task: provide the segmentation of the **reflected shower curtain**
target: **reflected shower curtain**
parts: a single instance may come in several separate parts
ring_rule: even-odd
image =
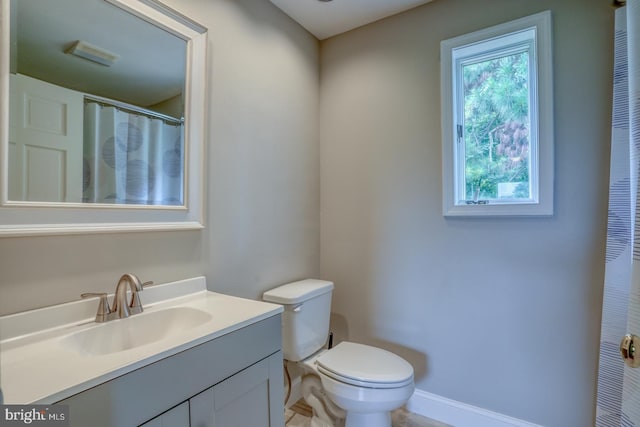
[[[124,111],[113,106],[86,100],[84,112],[83,183],[83,202],[95,203],[166,205],[183,205],[183,151],[182,124],[169,123],[163,119],[146,115]]]
[[[629,0],[627,6],[616,10],[614,81],[614,100],[612,122],[611,163],[607,239],[605,280],[601,334],[597,400],[596,427],[640,427],[640,369],[631,369],[623,363],[619,350],[620,341],[627,331],[636,329],[640,324],[640,114],[640,0]]]

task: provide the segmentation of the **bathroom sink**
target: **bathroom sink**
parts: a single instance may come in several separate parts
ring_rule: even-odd
[[[93,326],[91,328],[70,334],[61,340],[62,345],[79,353],[91,355],[104,355],[131,349],[158,341],[203,324],[209,321],[213,317],[208,313],[198,309],[187,307],[172,307],[157,311],[145,312],[122,319],[115,320]]]
[[[0,384],[5,403],[26,404],[49,404],[61,401],[132,372],[271,318],[283,312],[282,306],[208,291],[205,277],[199,277],[159,284],[146,288],[140,295],[144,311],[126,318],[99,323],[94,322],[98,301],[85,299],[8,315],[0,316]]]

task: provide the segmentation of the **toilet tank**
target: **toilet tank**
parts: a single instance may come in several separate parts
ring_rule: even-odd
[[[306,279],[277,287],[268,291],[263,294],[263,300],[283,305],[284,309],[282,317],[283,352],[285,359],[291,361],[300,361],[313,354],[324,346],[328,338],[332,291],[334,286],[332,282],[313,279]]]

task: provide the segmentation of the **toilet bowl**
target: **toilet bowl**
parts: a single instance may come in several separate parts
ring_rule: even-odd
[[[316,358],[317,370],[325,392],[332,401],[346,411],[346,427],[387,427],[391,425],[390,412],[404,405],[414,392],[413,368],[408,362],[393,353],[378,348],[351,342],[343,342]]]
[[[322,390],[318,391],[317,382],[308,377],[309,393],[305,398],[315,412],[311,424],[327,427],[338,425],[334,420],[338,411],[332,410],[336,405],[346,413],[345,427],[391,427],[391,411],[405,404],[414,391],[413,368],[408,362],[391,352],[371,346],[345,341],[330,349],[323,349],[328,335],[331,295],[334,283],[320,280],[309,279],[280,286],[264,293],[263,300],[284,305],[283,320],[283,353],[286,360],[300,363],[309,372],[319,377]]]

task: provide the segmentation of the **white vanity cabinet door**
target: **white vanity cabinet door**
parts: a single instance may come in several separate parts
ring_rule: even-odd
[[[140,426],[141,427],[189,427],[189,403],[185,402],[181,404]]]
[[[273,387],[282,387],[282,380],[281,371],[276,365],[281,363],[281,358],[272,356],[253,365],[190,399],[190,405],[191,427],[283,427],[284,423],[283,406],[282,402],[274,402],[269,396],[281,396],[272,392]]]

